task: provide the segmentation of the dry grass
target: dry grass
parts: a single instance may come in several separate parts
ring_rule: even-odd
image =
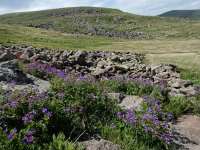
[[[112,43],[111,45],[100,46],[95,49],[100,50],[110,50],[123,51],[138,52],[148,54],[154,54],[173,53],[177,53],[200,52],[200,40],[168,40],[164,39],[166,40],[124,40],[120,42],[117,41]]]
[[[196,71],[200,71],[200,54],[194,53],[169,53],[167,54],[147,54],[147,59],[150,64],[173,64],[178,66],[182,68]]]

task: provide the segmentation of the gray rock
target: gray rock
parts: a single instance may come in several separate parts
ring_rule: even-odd
[[[159,67],[155,69],[155,73],[157,74],[165,72],[167,70],[163,67]]]
[[[39,92],[45,92],[49,89],[51,85],[49,81],[46,81],[35,77],[31,75],[27,74],[27,77],[32,80],[34,88],[36,86]]]
[[[152,65],[150,66],[151,70],[152,71],[153,71],[158,68],[162,66],[160,65]]]
[[[133,108],[133,107],[138,109],[139,111],[141,108],[141,104],[143,103],[143,99],[137,96],[133,96],[129,95],[125,97],[119,105],[121,107],[124,109],[128,109]]]
[[[120,57],[116,55],[113,56],[109,59],[112,61],[120,61]]]
[[[9,82],[15,80],[13,81],[20,82],[24,82],[28,80],[25,74],[22,73],[19,69],[19,65],[17,60],[12,60],[8,61],[5,61],[0,63],[0,81],[5,81]]]
[[[97,69],[90,74],[94,75],[95,77],[99,77],[108,73],[108,70],[106,69]]]
[[[116,70],[120,70],[125,73],[126,72],[130,69],[127,65],[117,65],[113,68]]]
[[[15,56],[11,53],[9,49],[8,48],[7,52],[4,53],[0,55],[0,62],[5,61],[11,60],[15,58]]]
[[[179,81],[174,82],[171,86],[171,87],[175,88],[179,88],[184,87],[184,83],[179,80]]]
[[[169,72],[161,72],[158,74],[156,74],[157,77],[161,79],[168,79],[170,75]]]
[[[184,82],[184,86],[187,87],[193,85],[193,82],[191,80],[187,80],[185,81]]]
[[[119,146],[112,143],[112,142],[105,140],[101,139],[100,141],[94,140],[87,141],[79,143],[84,149],[85,150],[121,150]]]
[[[194,96],[197,92],[194,87],[190,86],[191,87],[184,87],[180,89],[180,92],[185,95],[188,96]]]
[[[86,62],[86,57],[88,53],[87,52],[83,50],[81,50],[77,51],[74,55],[75,61],[81,65],[84,65]]]
[[[171,77],[180,78],[180,74],[176,72],[171,72],[170,75]]]

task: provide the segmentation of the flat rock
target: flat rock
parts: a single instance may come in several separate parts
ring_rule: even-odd
[[[184,115],[178,119],[176,124],[174,125],[172,130],[173,132],[175,143],[179,145],[182,145],[184,148],[181,149],[196,150],[200,150],[200,117],[196,116],[188,115]]]
[[[134,107],[140,110],[142,102],[143,102],[143,99],[137,96],[135,96],[129,95],[125,97],[119,105],[121,107],[125,109],[129,109]]]
[[[27,74],[27,77],[33,81],[33,85],[37,86],[37,88],[39,92],[43,92],[47,91],[50,87],[51,85],[49,81],[46,81],[35,77],[31,75]]]

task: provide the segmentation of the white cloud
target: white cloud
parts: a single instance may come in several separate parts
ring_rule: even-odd
[[[178,9],[200,9],[200,0],[111,0],[59,0],[1,0],[0,7],[0,14],[4,13],[20,11],[29,11],[46,9],[57,8],[66,7],[83,6],[87,6],[106,7],[117,8],[122,10],[128,12],[144,15],[157,15],[164,12],[171,10]]]

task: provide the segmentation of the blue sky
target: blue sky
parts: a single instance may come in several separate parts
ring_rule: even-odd
[[[68,7],[79,6],[91,6],[102,7],[117,8],[127,12],[143,15],[157,15],[170,10],[191,9],[200,9],[200,0],[0,0],[0,14],[15,12],[27,11],[31,11],[47,9],[56,8]]]

